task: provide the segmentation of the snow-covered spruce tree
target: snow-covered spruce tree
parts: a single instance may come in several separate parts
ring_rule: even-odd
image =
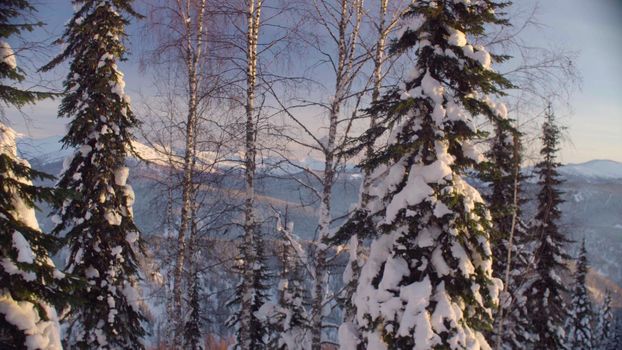
[[[462,178],[465,170],[473,166],[483,157],[473,144],[482,134],[474,125],[474,118],[479,115],[495,122],[505,117],[505,108],[492,102],[488,96],[502,93],[502,89],[510,86],[508,81],[491,69],[492,62],[505,58],[491,55],[482,47],[469,44],[467,38],[483,34],[486,25],[504,25],[508,22],[498,15],[508,3],[491,1],[418,1],[411,5],[404,18],[405,26],[394,47],[395,51],[415,48],[416,65],[400,87],[383,98],[378,105],[388,113],[381,122],[391,127],[387,146],[366,159],[362,166],[372,168],[369,209],[378,235],[371,244],[369,257],[363,267],[354,298],[358,335],[340,333],[342,349],[456,349],[489,347],[483,333],[492,327],[492,311],[497,304],[501,281],[493,277],[489,237],[490,215],[479,193]]]
[[[184,349],[193,350],[203,350],[203,340],[201,332],[202,319],[201,318],[201,288],[199,275],[195,267],[192,273],[193,277],[190,281],[190,297],[188,301],[190,312],[184,326]]]
[[[603,302],[598,311],[594,335],[594,348],[600,350],[605,350],[612,349],[614,334],[614,330],[613,317],[611,305],[612,299],[610,291],[607,291]]]
[[[239,245],[240,250],[236,268],[242,277],[236,288],[233,298],[229,301],[227,305],[237,305],[238,309],[227,321],[228,326],[235,328],[236,336],[235,343],[231,348],[237,350],[258,350],[267,349],[267,344],[271,338],[269,325],[264,317],[258,317],[257,313],[269,298],[269,287],[268,282],[270,275],[266,264],[264,243],[262,235],[257,233],[257,229],[253,229],[254,237],[244,236],[244,243]],[[246,325],[244,334],[241,330],[242,323]]]
[[[513,135],[516,131],[510,125],[508,120],[504,120],[505,123],[501,123],[496,126],[490,149],[485,154],[487,161],[482,164],[481,179],[490,184],[490,192],[483,196],[487,203],[492,219],[492,227],[491,242],[493,253],[493,276],[504,280],[508,263],[508,249],[510,242],[510,238],[516,222],[515,213],[519,214],[520,208],[514,204],[519,189],[520,173],[516,170],[520,168],[520,154],[516,149]]]
[[[69,290],[69,279],[57,270],[49,255],[58,245],[57,239],[41,232],[35,216],[36,202],[60,202],[59,192],[31,184],[36,179],[53,179],[48,175],[31,169],[28,163],[18,157],[14,131],[0,122],[0,349],[61,349],[57,311],[66,305],[67,299],[65,295]],[[19,35],[22,31],[30,31],[40,23],[31,23],[30,18],[34,10],[29,1],[16,0],[0,2],[0,104],[17,108],[53,96],[47,93],[22,90],[17,84],[25,79],[25,74],[18,66],[15,54],[6,39]],[[4,111],[0,105],[0,115]]]
[[[561,216],[559,206],[562,202],[559,186],[562,182],[559,176],[557,169],[560,164],[556,160],[561,130],[555,123],[554,115],[549,107],[546,113],[546,119],[542,128],[542,140],[543,146],[540,152],[543,158],[535,167],[535,172],[539,178],[538,183],[540,190],[538,194],[536,215],[530,226],[535,242],[532,250],[535,258],[535,275],[528,283],[529,287],[523,295],[528,313],[528,323],[531,327],[531,331],[537,338],[534,349],[565,349],[565,332],[563,328],[567,315],[567,310],[563,295],[568,291],[559,276],[568,274],[567,260],[571,257],[565,252],[564,245],[570,241],[559,231],[558,222]]]
[[[286,226],[278,228],[285,237],[285,242],[283,246],[283,253],[281,261],[281,278],[278,286],[279,300],[273,316],[275,325],[275,335],[272,348],[282,350],[307,350],[311,348],[311,342],[310,319],[304,304],[305,296],[304,279],[304,269],[302,265],[301,257],[293,245],[295,244],[298,248],[303,249],[298,243],[293,233],[293,223],[289,222]]]
[[[18,158],[13,130],[0,123],[0,349],[61,349],[60,327],[56,310],[65,307],[67,300],[66,294],[70,286],[64,274],[57,270],[49,255],[59,245],[56,239],[41,232],[35,217],[35,202],[40,201],[48,202],[59,201],[58,193],[48,188],[37,187],[32,184],[32,180],[50,178],[48,175],[32,170],[27,162]],[[11,102],[6,99],[2,102]]]
[[[480,178],[484,181],[490,183],[490,191],[484,196],[491,214],[492,229],[491,240],[493,256],[493,276],[501,279],[504,283],[504,291],[501,296],[500,303],[494,318],[495,322],[493,332],[488,335],[488,339],[506,349],[523,349],[531,340],[526,319],[527,311],[522,303],[521,293],[525,275],[531,271],[529,247],[530,238],[528,229],[522,218],[521,206],[524,202],[521,196],[522,184],[525,176],[521,174],[522,154],[521,133],[512,127],[508,120],[503,120],[496,126],[490,149],[486,153],[487,161],[481,164]]]
[[[135,349],[144,348],[142,339],[145,334],[137,287],[140,278],[138,260],[142,250],[142,242],[133,219],[134,192],[127,183],[128,169],[125,165],[126,156],[131,146],[131,129],[138,123],[131,110],[129,97],[125,95],[123,75],[117,68],[117,61],[125,59],[125,48],[122,42],[129,19],[121,15],[138,16],[131,6],[132,0],[75,0],[75,15],[68,23],[62,39],[66,47],[63,52],[42,69],[49,70],[67,59],[71,60],[68,76],[64,83],[66,94],[60,106],[59,115],[70,119],[67,135],[63,138],[64,146],[77,148],[72,158],[67,159],[57,187],[75,192],[74,197],[56,208],[54,233],[59,234],[65,233],[69,253],[66,270],[84,279],[86,285],[71,296],[82,302],[72,311],[66,342],[68,348],[93,349]]]
[[[593,348],[592,325],[592,308],[587,289],[586,282],[586,277],[588,269],[587,253],[585,246],[585,239],[583,239],[576,265],[574,288],[572,294],[572,303],[568,322],[570,326],[566,328],[568,332],[567,343],[571,349],[583,349],[588,350]]]

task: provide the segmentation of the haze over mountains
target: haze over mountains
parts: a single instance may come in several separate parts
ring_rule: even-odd
[[[591,267],[607,278],[594,275],[590,279],[599,285],[598,289],[620,289],[612,284],[622,285],[622,259],[619,254],[622,250],[622,163],[609,160],[594,160],[583,163],[563,165],[559,170],[566,180],[562,187],[565,202],[562,206],[562,226],[572,240],[579,241],[585,236]],[[290,219],[295,222],[297,234],[305,239],[313,238],[317,221],[315,204],[311,203],[309,208],[301,206],[300,200],[305,198],[305,192],[292,177],[302,177],[302,174],[292,174],[289,179],[280,172],[260,180],[259,198],[264,207],[284,210],[287,206]],[[137,193],[135,208],[137,222],[147,234],[157,232],[158,205],[153,202],[159,200],[150,188],[154,178],[158,176],[164,163],[156,151],[140,143],[136,143],[136,148],[142,158],[153,161],[150,166],[138,165],[131,173],[130,181]],[[23,137],[18,142],[18,148],[23,158],[28,159],[34,168],[56,175],[62,167],[63,159],[74,151],[61,148],[60,137],[51,137],[43,139],[34,139]],[[333,208],[335,218],[343,216],[358,198],[358,192],[361,176],[353,167],[349,167],[336,184]],[[537,190],[534,177],[524,186],[526,199],[534,199]],[[301,164],[313,169],[318,168],[321,163],[311,158],[300,160]],[[50,228],[49,219],[44,215],[39,215],[43,228]],[[576,245],[570,245],[569,250],[572,256],[576,256]],[[527,215],[531,212],[529,202],[526,206]],[[231,193],[235,192],[235,187],[231,186]],[[618,300],[622,300],[622,295],[618,294]]]

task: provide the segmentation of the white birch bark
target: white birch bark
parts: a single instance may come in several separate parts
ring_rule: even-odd
[[[312,350],[320,350],[322,341],[323,315],[327,282],[327,247],[322,241],[330,235],[332,189],[335,181],[336,167],[339,161],[336,154],[338,126],[341,108],[352,81],[352,68],[359,32],[362,15],[362,0],[340,0],[340,14],[338,26],[338,38],[337,45],[338,55],[335,79],[335,89],[334,96],[330,104],[329,115],[329,126],[327,140],[323,147],[324,159],[324,171],[322,179],[322,187],[320,209],[320,215],[318,224],[319,236],[316,247],[315,266],[315,276],[312,306],[311,330],[312,334]],[[348,26],[351,22],[349,6],[353,6],[355,14],[352,31],[348,34]]]
[[[241,350],[251,350],[251,339],[252,299],[246,296],[253,294],[253,267],[255,260],[254,245],[256,232],[256,222],[254,209],[255,205],[255,187],[256,155],[256,138],[255,107],[257,70],[257,52],[262,4],[263,0],[248,0],[246,54],[247,63],[246,85],[246,101],[245,110],[246,114],[245,129],[245,154],[244,158],[245,174],[244,236],[242,243],[246,246],[248,254],[244,267],[243,276],[244,295],[241,302],[239,320],[239,338],[240,342],[238,345]]]
[[[196,24],[192,23],[193,17],[191,13],[193,9],[190,1],[177,0],[178,10],[182,16],[183,22],[183,32],[185,44],[183,56],[184,56],[187,73],[188,95],[188,108],[186,124],[186,130],[185,151],[183,163],[182,197],[180,223],[177,240],[177,254],[174,271],[173,310],[174,337],[173,342],[173,349],[182,349],[183,343],[183,316],[182,294],[183,290],[182,283],[184,263],[186,252],[186,245],[185,238],[190,224],[192,208],[192,201],[194,189],[193,178],[195,167],[196,138],[198,121],[197,106],[199,82],[198,75],[200,74],[199,65],[201,58],[204,30],[203,24],[206,0],[200,0],[196,9],[197,13],[195,18]]]

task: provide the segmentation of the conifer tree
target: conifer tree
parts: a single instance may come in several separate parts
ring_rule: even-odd
[[[567,329],[569,333],[567,342],[571,349],[584,349],[588,350],[593,348],[592,328],[592,308],[587,289],[586,283],[586,279],[588,268],[587,256],[584,239],[581,245],[579,256],[577,260],[575,275],[575,282],[572,294],[572,302],[569,320],[569,326]]]
[[[614,327],[612,310],[611,305],[612,300],[610,291],[607,291],[603,302],[598,311],[594,340],[594,349],[607,350],[613,348],[614,334],[615,330]]]
[[[75,12],[68,24],[61,40],[67,47],[42,70],[49,70],[66,60],[70,60],[69,73],[64,83],[65,95],[59,108],[59,116],[69,118],[68,132],[63,139],[64,145],[77,150],[66,162],[57,187],[75,192],[76,196],[55,209],[55,234],[65,233],[69,254],[66,270],[84,279],[88,285],[72,295],[82,302],[72,313],[66,340],[67,348],[94,349],[144,349],[143,339],[145,332],[137,287],[140,279],[138,261],[142,251],[142,241],[133,219],[134,192],[127,183],[128,169],[124,163],[131,146],[131,131],[138,123],[130,107],[130,99],[125,93],[123,75],[117,67],[117,62],[125,59],[126,50],[122,42],[130,16],[139,16],[132,7],[132,0],[74,0]]]
[[[274,342],[272,348],[282,350],[307,350],[311,348],[311,342],[310,319],[304,305],[305,296],[304,281],[304,272],[301,260],[293,246],[292,240],[294,239],[293,228],[293,223],[291,222],[284,227],[278,228],[286,237],[286,241],[292,244],[285,243],[283,250],[281,279],[278,286],[279,298],[277,308],[274,316],[276,325]]]
[[[33,23],[31,19],[35,9],[28,0],[13,0],[0,2],[0,102],[6,106],[12,106],[19,108],[27,104],[32,104],[42,99],[53,97],[54,95],[50,93],[27,90],[22,89],[14,84],[24,81],[26,77],[24,71],[18,67],[16,56],[11,46],[6,40],[12,37],[19,35],[24,32],[31,32],[34,28],[43,25],[39,22]],[[2,109],[0,105],[0,113]]]
[[[540,189],[537,200],[538,204],[536,214],[531,226],[534,243],[533,253],[535,257],[535,275],[525,288],[525,307],[529,310],[528,323],[531,327],[531,331],[537,338],[535,349],[565,349],[565,332],[563,328],[567,313],[563,296],[567,291],[560,276],[568,273],[567,261],[571,257],[565,252],[564,245],[570,241],[559,230],[558,224],[561,214],[558,206],[562,203],[560,187],[562,182],[557,169],[560,165],[556,160],[561,130],[556,124],[553,112],[549,106],[546,112],[546,119],[543,125],[541,138],[543,145],[540,153],[543,158],[535,167],[535,172],[539,178],[538,183]]]
[[[18,158],[13,130],[0,123],[0,349],[60,349],[60,327],[58,321],[57,310],[62,310],[68,301],[66,295],[70,287],[68,278],[56,268],[49,254],[56,250],[58,245],[58,240],[41,232],[35,216],[35,203],[40,201],[47,202],[57,202],[59,198],[58,193],[52,189],[35,186],[31,182],[36,179],[51,179],[49,175],[33,170],[26,161]]]
[[[240,245],[237,269],[242,276],[242,280],[237,286],[233,297],[227,305],[237,305],[238,309],[235,314],[231,316],[227,322],[228,326],[235,328],[236,338],[232,349],[239,350],[255,349],[259,350],[266,349],[270,336],[270,328],[264,318],[258,317],[257,313],[268,300],[269,284],[268,286],[269,273],[266,264],[263,236],[258,230],[254,230],[253,238],[247,241],[248,235],[244,235],[244,243]],[[242,334],[241,329],[242,317],[248,317],[243,321],[248,327],[248,335]],[[242,312],[249,309],[250,313]]]
[[[607,350],[615,350],[620,349],[621,346],[622,348],[622,319],[621,319],[617,317],[614,318],[615,330],[613,335],[613,339],[610,346],[609,344],[608,346],[604,348]]]
[[[387,147],[373,153],[362,165],[371,169],[369,210],[376,234],[371,244],[369,257],[363,267],[353,299],[356,310],[357,335],[340,337],[342,349],[456,349],[489,347],[482,332],[490,330],[492,323],[492,310],[496,307],[501,281],[493,277],[490,241],[490,215],[479,193],[463,179],[464,172],[483,159],[473,143],[483,135],[475,126],[474,119],[479,115],[496,123],[507,116],[505,107],[492,101],[489,96],[498,95],[511,84],[491,68],[492,62],[504,60],[504,56],[491,55],[483,47],[470,45],[467,39],[483,34],[487,25],[507,25],[500,12],[508,3],[491,1],[466,2],[460,1],[419,1],[411,5],[404,18],[405,25],[393,50],[415,49],[416,65],[400,86],[387,94],[376,106],[387,114],[378,123],[390,130]]]
[[[515,218],[520,216],[520,207],[513,204],[520,189],[520,180],[522,180],[520,173],[520,153],[515,146],[515,141],[519,136],[513,137],[513,134],[518,132],[509,125],[509,120],[505,120],[496,126],[494,136],[489,150],[486,154],[487,161],[482,165],[483,171],[481,175],[482,180],[490,183],[490,192],[483,196],[487,203],[492,219],[492,228],[491,241],[493,253],[493,275],[503,280],[509,263],[507,258],[511,235],[515,225]],[[521,204],[519,199],[516,204]]]
[[[524,202],[521,195],[522,191],[522,182],[526,178],[521,172],[522,156],[521,133],[510,125],[508,120],[503,120],[496,126],[490,149],[486,154],[487,161],[482,164],[480,176],[483,181],[490,183],[490,192],[484,196],[488,204],[492,219],[492,229],[491,240],[493,255],[493,276],[501,279],[504,283],[504,292],[498,309],[495,315],[495,326],[488,338],[505,349],[523,349],[531,340],[526,321],[526,310],[520,292],[525,291],[521,287],[525,277],[530,271],[529,233],[526,225],[522,219],[522,213],[521,206]]]
[[[193,275],[190,281],[190,298],[188,302],[190,311],[188,318],[184,326],[184,341],[185,339],[184,349],[193,350],[200,350],[204,349],[202,341],[201,327],[202,323],[201,314],[200,296],[201,292],[201,287],[198,273],[194,267],[192,275]]]
[[[65,294],[69,289],[69,280],[55,266],[49,256],[58,246],[58,239],[42,233],[35,216],[36,202],[60,202],[59,192],[52,189],[33,185],[34,180],[54,179],[46,174],[31,169],[28,162],[18,157],[14,131],[0,122],[0,349],[60,349],[60,328],[58,322],[57,311],[64,307],[67,301]],[[17,58],[11,46],[6,40],[17,36],[23,32],[32,30],[42,23],[32,23],[31,19],[35,8],[26,0],[0,2],[0,105],[0,115],[4,106],[19,108],[27,104],[33,104],[39,100],[52,96],[52,94],[22,89],[17,85],[25,79],[25,73],[17,64]]]

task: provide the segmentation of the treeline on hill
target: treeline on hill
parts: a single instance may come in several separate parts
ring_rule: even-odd
[[[131,0],[77,0],[59,43],[64,49],[40,70],[49,71],[66,62],[70,65],[60,94],[23,88],[27,73],[17,62],[12,43],[39,26],[32,1],[11,0],[0,3],[0,100],[13,109],[49,98],[61,99],[58,115],[69,122],[63,144],[76,151],[68,158],[54,187],[35,186],[33,181],[52,177],[34,170],[18,156],[13,130],[0,123],[0,349],[214,349],[229,346],[234,349],[614,349],[620,346],[610,293],[596,306],[586,288],[587,260],[584,242],[572,273],[568,234],[559,226],[562,180],[557,171],[561,131],[550,105],[576,77],[566,54],[528,46],[519,41],[522,18],[511,16],[511,3],[497,0],[461,1],[453,0],[423,1],[374,0],[260,1],[153,0],[137,5]],[[283,203],[264,201],[257,186],[259,177],[283,175],[301,187],[301,210],[316,210],[317,226],[313,240],[300,240]],[[137,196],[128,182],[128,158],[136,157],[156,166],[153,192],[166,206],[156,208],[161,219],[149,235],[139,233],[132,208]],[[135,115],[118,64],[127,58],[126,43],[139,37],[144,68],[153,74],[154,95]],[[539,189],[534,217],[522,213],[523,140],[536,136],[542,144],[535,172]],[[344,217],[334,217],[335,189],[341,170],[355,161],[363,172],[359,203]],[[526,112],[545,115],[538,135],[523,134],[518,118]],[[51,205],[54,229],[43,233],[34,215],[40,204]],[[320,160],[315,167],[295,159],[304,153]],[[482,194],[466,180],[476,177],[488,186]],[[147,156],[134,136],[140,133],[152,152]],[[57,268],[50,257],[59,254],[68,256],[64,265]],[[126,27],[136,23],[137,34],[129,38]],[[502,67],[521,67],[504,74]]]

